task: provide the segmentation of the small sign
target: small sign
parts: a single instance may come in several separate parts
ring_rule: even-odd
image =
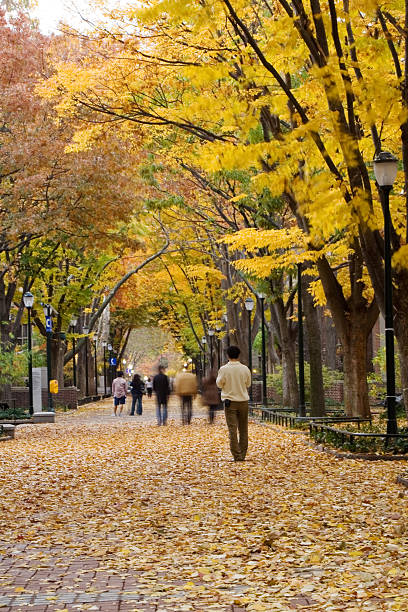
[[[46,332],[52,332],[52,318],[50,316],[46,316],[45,320],[46,324],[45,326],[46,330]]]
[[[50,380],[50,393],[55,394],[59,393],[58,392],[58,381],[56,380]]]
[[[115,357],[111,357],[110,360],[110,365],[112,366],[116,366],[117,364],[117,358]]]

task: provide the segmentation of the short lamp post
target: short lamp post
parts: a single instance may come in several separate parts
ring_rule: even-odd
[[[250,401],[252,402],[253,398],[252,379],[252,331],[251,318],[251,314],[254,308],[254,301],[251,297],[245,298],[245,307],[248,314],[248,365],[251,375],[251,383],[250,387],[249,392]]]
[[[105,341],[102,342],[103,350],[103,362],[104,382],[104,394],[105,396],[107,395],[107,391],[106,372],[106,352],[107,342]]]
[[[33,384],[32,361],[32,341],[31,318],[31,310],[33,306],[34,302],[34,295],[30,292],[25,292],[23,298],[24,305],[27,309],[28,323],[27,321],[28,355],[28,375],[29,397],[29,415],[33,414],[34,410],[33,391]]]
[[[265,326],[265,315],[264,302],[266,297],[264,293],[258,293],[258,297],[261,303],[261,321],[262,343],[262,395],[263,403],[267,404],[267,393],[266,370],[266,349]]]
[[[98,393],[98,379],[97,360],[97,336],[96,333],[93,337],[94,347],[94,359],[95,379],[95,394],[97,397]]]
[[[381,152],[374,158],[374,173],[379,189],[382,202],[384,219],[384,290],[385,302],[384,306],[385,314],[385,334],[386,356],[386,379],[387,395],[386,399],[387,411],[387,433],[396,435],[398,431],[396,412],[395,383],[394,338],[393,313],[393,297],[392,278],[391,255],[391,221],[389,205],[389,197],[392,187],[397,175],[398,165],[398,159],[388,152]]]
[[[304,345],[303,322],[302,292],[302,263],[297,263],[298,287],[298,348],[299,354],[298,358],[299,376],[299,404],[298,413],[299,417],[306,417],[305,396],[305,386],[304,363]]]
[[[74,387],[77,387],[77,381],[76,360],[76,343],[75,336],[73,335],[72,340],[72,349],[73,353],[72,357],[73,369],[73,383]],[[73,334],[79,319],[75,316],[72,316],[71,320],[70,321],[70,326]]]
[[[43,304],[43,310],[45,318],[46,326],[46,336],[47,344],[46,342],[47,360],[47,384],[48,410],[53,412],[53,400],[50,388],[50,383],[52,375],[51,370],[51,355],[52,329],[52,307],[48,304]]]
[[[215,332],[213,329],[209,329],[208,332],[208,334],[210,338],[210,363],[211,371],[212,371],[214,366],[213,353],[213,338],[215,334]]]
[[[85,391],[86,397],[89,397],[89,376],[88,355],[88,341],[89,327],[87,326],[83,326],[83,333],[86,335],[85,340],[85,383],[86,389]]]
[[[203,375],[205,378],[206,370],[206,345],[207,341],[205,336],[203,336],[201,340],[203,347]]]

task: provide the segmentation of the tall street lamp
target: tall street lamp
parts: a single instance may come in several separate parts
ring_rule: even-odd
[[[231,346],[230,345],[230,341],[228,325],[228,316],[226,313],[222,315],[222,319],[225,324],[227,337],[227,347]]]
[[[85,375],[86,393],[86,397],[89,397],[89,381],[88,360],[88,341],[89,327],[87,326],[83,326],[83,332],[86,336],[85,341]]]
[[[23,296],[23,300],[24,304],[27,309],[28,321],[27,325],[28,349],[28,366],[29,400],[29,415],[33,414],[34,410],[33,393],[33,384],[32,361],[32,341],[31,318],[31,310],[33,306],[34,302],[34,295],[30,292],[26,292]]]
[[[265,321],[264,302],[266,297],[264,293],[257,293],[258,297],[261,303],[261,321],[262,343],[262,395],[263,403],[266,404],[268,403],[267,393],[266,370],[266,350],[265,327]]]
[[[48,407],[49,411],[53,411],[53,400],[50,388],[51,375],[51,352],[52,330],[52,307],[48,304],[43,304],[43,310],[45,317],[46,338],[47,342],[46,345],[47,349],[47,387]]]
[[[251,317],[251,313],[254,307],[254,301],[251,297],[245,298],[245,307],[247,311],[248,315],[248,365],[251,375],[251,383],[249,393],[251,403],[253,399],[252,376],[252,334]]]
[[[97,337],[96,333],[93,337],[94,347],[94,358],[95,378],[95,395],[98,395],[98,380],[97,361]]]
[[[393,296],[392,279],[391,256],[391,219],[389,205],[389,195],[397,175],[398,165],[398,159],[388,152],[381,152],[374,158],[374,173],[379,189],[382,202],[384,219],[384,277],[385,321],[386,367],[386,378],[387,396],[386,400],[387,410],[387,434],[397,434],[398,430],[396,414],[395,381],[394,340],[393,313]]]
[[[300,417],[306,416],[305,399],[305,388],[304,365],[304,344],[303,323],[302,300],[302,263],[297,263],[298,287],[298,347],[299,355],[298,359],[299,375],[299,404],[298,413]]]
[[[102,342],[103,350],[103,361],[104,381],[104,394],[106,397],[107,393],[106,374],[106,352],[107,342],[105,341]]]
[[[220,347],[221,349],[221,344],[220,333],[222,328],[220,324],[217,324],[216,326],[217,338],[217,360],[218,370],[221,366],[221,352]]]
[[[207,341],[205,336],[203,336],[201,340],[203,347],[203,375],[205,378],[206,368],[206,345]]]
[[[213,359],[213,339],[215,332],[213,329],[209,329],[208,332],[208,334],[210,338],[210,360],[211,370],[213,370],[213,364],[214,366]]]
[[[73,386],[77,388],[76,356],[76,343],[75,336],[73,335],[72,340],[72,347],[73,355],[72,359],[73,365]],[[76,326],[78,321],[78,319],[76,316],[72,316],[70,322],[70,326],[73,334]]]

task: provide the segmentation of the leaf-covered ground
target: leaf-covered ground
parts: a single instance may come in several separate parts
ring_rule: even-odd
[[[408,610],[408,511],[406,490],[394,481],[403,468],[400,463],[339,460],[307,446],[305,436],[251,423],[248,462],[231,463],[225,425],[221,416],[212,428],[200,417],[189,427],[181,427],[175,403],[168,428],[155,426],[152,401],[146,405],[143,417],[111,417],[110,403],[80,409],[77,413],[59,416],[56,425],[18,427],[16,441],[0,444],[0,606],[7,610],[157,610],[161,612],[227,610]]]

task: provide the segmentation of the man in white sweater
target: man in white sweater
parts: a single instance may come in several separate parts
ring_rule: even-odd
[[[243,364],[239,361],[240,349],[236,346],[230,346],[227,351],[229,362],[220,368],[216,382],[217,386],[221,389],[221,398],[224,402],[226,420],[229,432],[230,448],[235,461],[244,461],[246,455],[248,444],[248,399],[249,401],[248,389],[251,384],[251,373],[248,367]]]

